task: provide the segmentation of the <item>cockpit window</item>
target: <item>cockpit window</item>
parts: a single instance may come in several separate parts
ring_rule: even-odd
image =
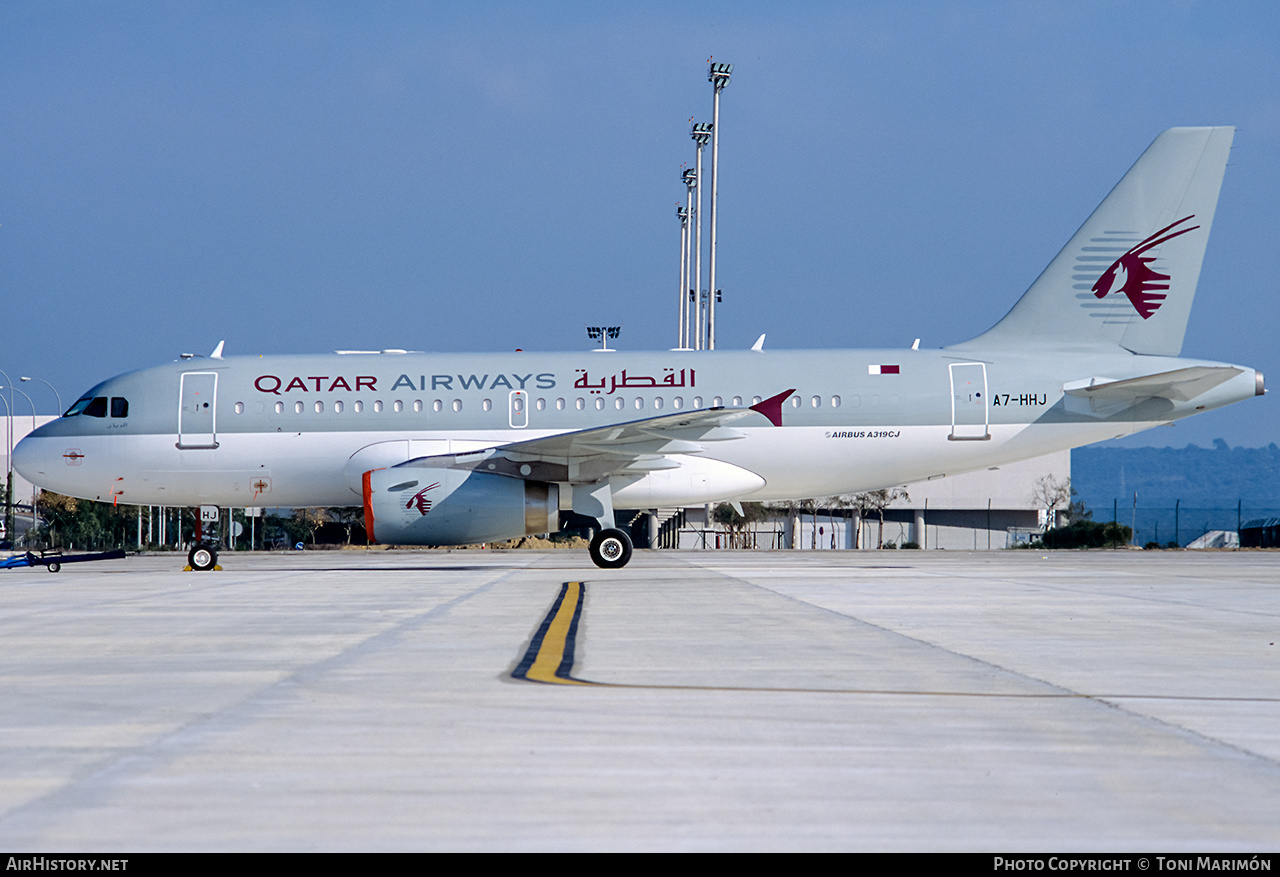
[[[63,417],[72,417],[83,413],[87,406],[94,401],[92,397],[87,397],[77,400],[63,415]]]
[[[83,414],[89,416],[101,418],[107,417],[109,408],[111,417],[115,419],[123,419],[128,417],[129,404],[127,398],[121,397],[86,397],[78,400],[64,413],[62,417],[71,417]]]

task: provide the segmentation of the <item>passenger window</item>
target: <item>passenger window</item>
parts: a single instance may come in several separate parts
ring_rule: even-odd
[[[107,414],[108,401],[107,397],[97,397],[92,399],[88,405],[84,410],[85,414],[93,417],[104,418]]]

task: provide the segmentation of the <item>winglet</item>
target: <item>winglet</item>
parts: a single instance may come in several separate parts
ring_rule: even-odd
[[[210,359],[222,359],[225,340],[222,339],[210,355]]]
[[[756,411],[767,417],[774,426],[782,426],[782,405],[796,390],[793,388],[764,400],[754,405],[750,406],[750,410]]]

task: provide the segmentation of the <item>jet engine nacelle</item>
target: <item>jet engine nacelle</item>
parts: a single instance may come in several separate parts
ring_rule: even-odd
[[[557,484],[523,480],[495,474],[441,468],[395,467],[364,472],[363,491],[366,529],[370,540],[385,544],[454,545],[500,540],[557,531],[559,499]]]

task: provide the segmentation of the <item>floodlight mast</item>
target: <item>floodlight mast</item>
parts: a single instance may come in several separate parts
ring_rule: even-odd
[[[711,202],[710,211],[710,259],[707,322],[707,349],[715,349],[715,306],[718,293],[716,282],[716,256],[717,234],[716,213],[718,190],[718,151],[719,129],[718,124],[720,93],[730,81],[733,65],[721,63],[710,63],[708,77],[713,86],[712,153]]]
[[[697,186],[697,174],[694,168],[686,168],[681,176],[686,186],[685,233],[685,247],[683,269],[683,282],[681,298],[681,314],[682,328],[681,349],[691,349],[693,345],[692,319],[690,315],[690,304],[696,302],[693,286],[694,267],[693,262],[693,247],[694,193]]]
[[[610,327],[596,326],[587,326],[586,331],[589,338],[594,340],[597,339],[601,341],[602,347],[597,349],[597,352],[612,352],[612,349],[607,347],[607,340],[611,338],[616,339],[620,336],[621,326]]]
[[[705,313],[705,304],[702,293],[702,202],[701,186],[702,174],[702,150],[711,139],[711,126],[707,123],[694,123],[690,133],[696,144],[696,155],[695,186],[696,192],[695,229],[695,269],[694,300],[696,319],[696,331],[694,349],[704,349],[706,328]]]
[[[677,205],[677,214],[681,227],[681,234],[678,300],[678,332],[677,349],[684,349],[686,345],[687,319],[686,289],[687,285],[687,263],[689,218],[687,208],[681,205]]]

